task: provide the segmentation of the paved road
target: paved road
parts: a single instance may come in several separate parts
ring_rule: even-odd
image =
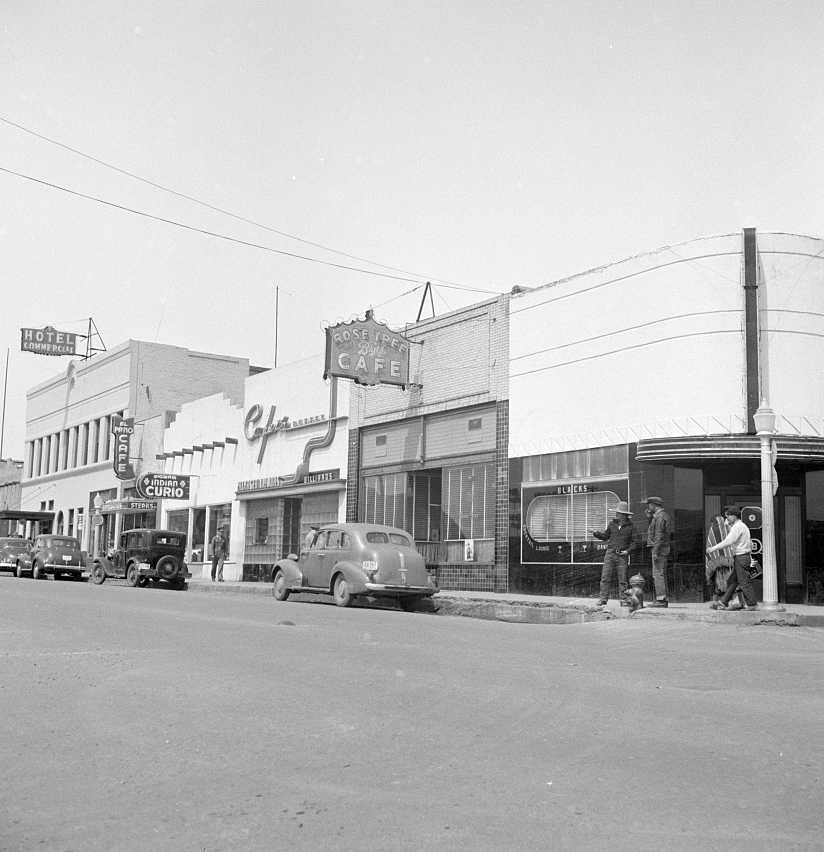
[[[823,824],[824,631],[800,628],[748,627],[628,620],[569,626],[523,625],[275,600],[257,596],[213,595],[1,577],[0,582],[0,790],[0,850],[102,850],[603,850],[732,850],[821,849]]]

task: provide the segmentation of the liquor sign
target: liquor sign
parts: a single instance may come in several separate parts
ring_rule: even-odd
[[[190,495],[190,476],[178,474],[148,473],[141,476],[136,480],[135,487],[138,495],[148,500],[165,499],[173,499],[188,500]]]
[[[26,328],[21,328],[21,351],[31,352],[37,354],[53,356],[61,356],[65,355],[74,356],[76,352],[76,342],[77,334],[59,331],[50,326],[46,326],[42,329]]]
[[[135,473],[130,461],[130,443],[131,437],[134,433],[134,418],[123,418],[118,415],[113,415],[111,419],[111,431],[114,437],[113,469],[117,478],[123,480],[129,480],[135,478]]]
[[[326,348],[324,378],[335,376],[346,378],[363,385],[391,384],[405,388],[409,381],[409,365],[410,343],[404,336],[391,330],[388,326],[375,320],[371,311],[367,311],[365,320],[337,324],[326,329]]]
[[[288,414],[278,419],[276,415],[277,405],[271,405],[269,410],[268,419],[265,426],[259,425],[262,420],[264,408],[258,402],[250,407],[245,416],[244,423],[244,435],[249,442],[260,441],[257,463],[261,464],[264,456],[268,439],[277,432],[286,431],[292,431],[326,421],[329,419],[324,415],[318,415],[292,420]]]

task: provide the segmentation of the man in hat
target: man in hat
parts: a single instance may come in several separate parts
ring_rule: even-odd
[[[615,517],[603,531],[589,530],[590,535],[607,543],[601,575],[598,606],[606,605],[613,576],[617,571],[620,598],[627,587],[627,557],[633,548],[634,526],[630,519],[632,514],[627,503],[622,501],[617,504],[615,511]]]
[[[664,510],[664,504],[662,498],[657,496],[650,496],[643,501],[647,506],[650,520],[647,533],[647,545],[650,549],[652,564],[652,573],[655,592],[655,600],[650,602],[649,606],[658,607],[668,607],[668,599],[666,579],[666,570],[671,548],[672,522],[670,515]]]

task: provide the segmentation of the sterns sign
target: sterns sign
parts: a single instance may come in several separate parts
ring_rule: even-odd
[[[337,324],[326,329],[326,348],[324,378],[337,376],[350,379],[361,385],[391,384],[405,387],[409,382],[409,363],[410,343],[404,336],[393,331],[387,325],[375,321],[371,311],[367,311],[365,320]]]

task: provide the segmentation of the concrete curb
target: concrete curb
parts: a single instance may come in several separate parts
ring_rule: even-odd
[[[514,600],[505,598],[473,597],[470,592],[450,595],[449,591],[441,591],[433,598],[420,604],[418,612],[447,616],[454,616],[523,624],[578,624],[628,618],[629,612],[616,606],[599,607],[592,603],[580,601]],[[634,618],[682,621],[745,626],[762,625],[784,627],[824,627],[824,609],[820,615],[788,611],[778,612],[768,610],[746,611],[719,611],[675,604],[667,608],[646,607],[633,614]],[[251,582],[230,582],[219,584],[197,579],[189,583],[189,590],[203,593],[272,595],[271,583]],[[376,599],[362,602],[355,601],[353,605],[384,609],[398,609],[394,601]],[[323,601],[328,604],[331,600],[322,596],[297,593],[290,597],[299,602]]]

